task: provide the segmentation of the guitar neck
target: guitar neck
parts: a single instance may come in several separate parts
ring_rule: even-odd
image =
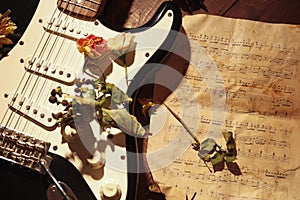
[[[57,6],[59,10],[68,15],[70,15],[77,18],[89,21],[92,21],[96,19],[103,11],[106,4],[106,0],[58,0],[57,2]]]

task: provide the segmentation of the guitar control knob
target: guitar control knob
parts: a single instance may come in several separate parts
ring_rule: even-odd
[[[106,180],[102,186],[100,188],[100,195],[102,200],[120,200],[121,196],[121,190],[120,186],[116,181],[112,180]]]
[[[78,137],[77,132],[77,131],[69,126],[65,126],[62,130],[62,133],[64,138],[67,142],[71,142],[75,140]]]
[[[86,160],[89,165],[92,169],[99,169],[104,166],[106,161],[105,157],[105,153],[103,152],[96,151],[92,157],[87,159],[88,160]]]

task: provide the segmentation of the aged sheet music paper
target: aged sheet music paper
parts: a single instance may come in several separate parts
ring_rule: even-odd
[[[300,199],[300,159],[299,155],[300,139],[300,125],[299,121],[300,113],[300,52],[300,27],[292,25],[273,24],[236,19],[225,18],[201,14],[192,16],[185,16],[183,20],[183,26],[191,42],[191,63],[183,81],[165,102],[170,107],[178,113],[200,140],[211,137],[222,143],[221,130],[230,130],[234,132],[238,151],[237,162],[243,174],[236,177],[227,170],[211,173],[190,146],[193,141],[182,126],[167,110],[163,105],[158,107],[152,117],[151,128],[153,135],[149,138],[148,155],[150,166],[155,180],[163,185],[172,187],[187,193],[188,199],[201,200],[219,199],[292,200]],[[171,195],[166,194],[168,199],[175,199]],[[160,78],[167,75],[163,73]]]

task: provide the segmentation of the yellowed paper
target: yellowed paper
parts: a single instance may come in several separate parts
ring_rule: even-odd
[[[241,176],[235,176],[226,169],[220,172],[211,173],[191,147],[193,140],[182,126],[167,110],[163,105],[158,107],[152,117],[151,128],[153,135],[150,139],[148,149],[149,164],[154,177],[160,184],[164,184],[185,192],[189,199],[200,200],[220,199],[291,200],[300,199],[300,159],[299,155],[300,137],[300,125],[299,121],[300,109],[300,56],[300,27],[295,25],[274,24],[227,18],[200,14],[202,15],[184,16],[183,26],[190,40],[191,46],[191,63],[181,83],[165,102],[170,107],[176,111],[201,141],[208,137],[212,137],[224,146],[221,130],[230,130],[234,132],[234,136],[237,143],[237,162],[242,172]]]

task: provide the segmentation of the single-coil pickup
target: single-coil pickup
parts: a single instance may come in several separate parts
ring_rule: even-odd
[[[65,19],[53,17],[54,18],[43,20],[45,22],[43,26],[44,29],[48,32],[52,34],[55,34],[68,39],[76,41],[80,38],[88,36],[90,34],[88,30],[92,30],[91,24],[80,22],[82,23],[78,23],[75,21],[68,21],[68,19]]]
[[[42,168],[40,164],[41,159],[49,161],[52,159],[46,155],[51,144],[43,141],[27,135],[24,133],[15,130],[0,126],[0,158],[7,161],[18,164],[25,167],[41,172],[42,172]]]
[[[22,97],[20,96],[22,95],[15,94],[8,105],[10,109],[19,114],[23,117],[34,123],[47,130],[54,130],[57,126],[56,120],[52,117],[52,113],[44,108],[44,107],[37,104],[36,101]]]
[[[58,82],[68,85],[71,85],[75,83],[76,77],[75,73],[69,71],[65,68],[61,67],[57,64],[53,64],[45,60],[41,61],[37,59],[31,58],[27,58],[25,62],[25,69],[29,72],[33,74],[47,78],[52,80]]]

